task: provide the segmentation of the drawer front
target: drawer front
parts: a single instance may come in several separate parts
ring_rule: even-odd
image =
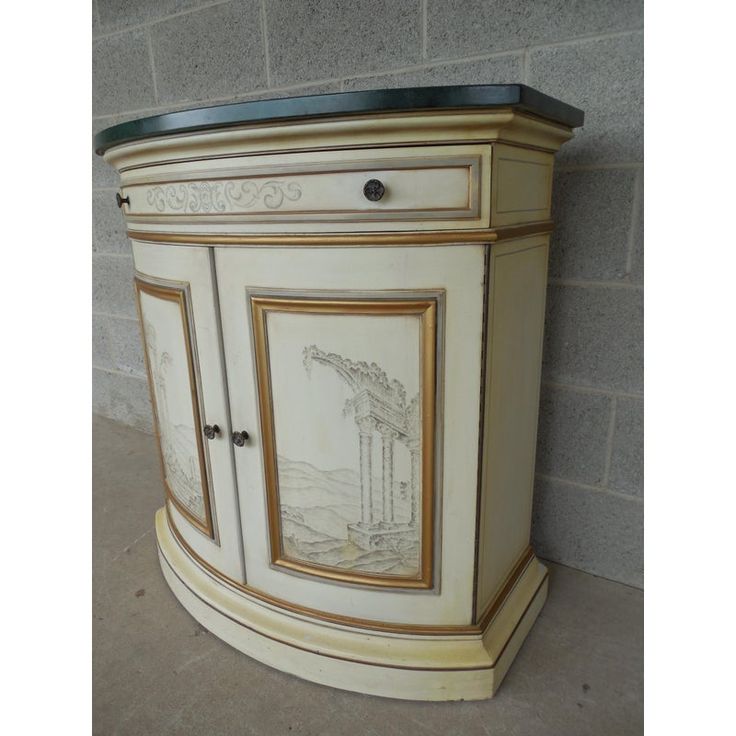
[[[490,219],[490,146],[434,146],[337,151],[193,161],[129,172],[123,179],[123,194],[131,199],[125,214],[131,229],[202,232],[203,225],[217,232],[315,232],[461,229],[487,227]],[[383,190],[379,199],[365,192],[367,182],[377,180]]]

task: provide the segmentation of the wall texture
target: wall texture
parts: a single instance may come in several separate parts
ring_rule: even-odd
[[[643,581],[642,523],[643,305],[643,10],[641,0],[229,0],[222,2],[183,0],[93,0],[93,130],[129,119],[200,104],[334,91],[414,85],[523,82],[586,110],[586,125],[558,155],[553,216],[558,222],[551,257],[533,535],[540,556],[639,587]],[[150,432],[151,416],[133,295],[131,252],[114,199],[116,175],[97,157],[93,158],[94,208],[93,258],[94,408],[102,414]]]

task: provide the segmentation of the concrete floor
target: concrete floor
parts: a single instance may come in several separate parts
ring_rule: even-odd
[[[153,437],[98,417],[94,422],[93,713],[94,735],[191,735],[386,736],[435,734],[443,736],[508,735],[530,736],[623,735],[643,732],[643,597],[641,591],[552,564],[549,600],[495,698],[483,702],[435,703],[406,702],[353,694],[306,682],[262,665],[217,640],[188,615],[168,590],[158,566],[153,528],[153,513],[162,503],[158,461]]]

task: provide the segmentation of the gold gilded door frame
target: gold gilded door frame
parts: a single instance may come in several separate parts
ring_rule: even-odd
[[[259,410],[260,414],[271,564],[279,568],[343,582],[388,588],[430,589],[435,587],[435,573],[439,536],[436,507],[439,495],[436,491],[438,472],[438,414],[441,361],[441,332],[437,325],[442,318],[444,291],[376,292],[362,292],[357,296],[344,292],[317,292],[291,294],[249,290],[246,295],[251,317]],[[417,315],[420,319],[421,473],[420,494],[419,573],[415,576],[395,575],[352,570],[291,558],[284,552],[273,404],[273,391],[270,367],[267,316],[275,311],[306,314],[396,316]]]
[[[217,531],[212,506],[209,467],[209,454],[202,437],[202,420],[204,410],[191,307],[190,283],[155,278],[136,272],[134,280],[136,292],[136,300],[147,372],[154,424],[162,476],[166,499],[197,529],[217,543]],[[142,292],[152,297],[172,302],[178,305],[181,316],[190,388],[196,445],[204,507],[204,518],[200,518],[184,505],[173,492],[168,481],[166,467],[161,442],[160,414],[156,399],[150,355],[147,346],[141,299]]]

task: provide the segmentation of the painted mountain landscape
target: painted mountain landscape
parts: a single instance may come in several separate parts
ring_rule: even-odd
[[[417,573],[419,561],[418,539],[399,535],[389,541],[384,548],[368,550],[360,548],[348,539],[348,525],[359,523],[361,516],[361,499],[360,478],[357,472],[347,469],[340,469],[323,471],[306,462],[292,460],[278,456],[278,469],[282,535],[285,555],[290,558],[318,565],[336,567],[346,570],[388,575],[411,576]],[[410,499],[406,484],[397,484],[394,495],[396,520],[410,519]],[[380,488],[380,478],[373,478],[373,488]]]
[[[179,501],[194,515],[204,523],[206,522],[204,506],[204,500],[199,471],[196,444],[192,427],[180,425],[161,425],[161,442],[167,479],[172,492]]]

